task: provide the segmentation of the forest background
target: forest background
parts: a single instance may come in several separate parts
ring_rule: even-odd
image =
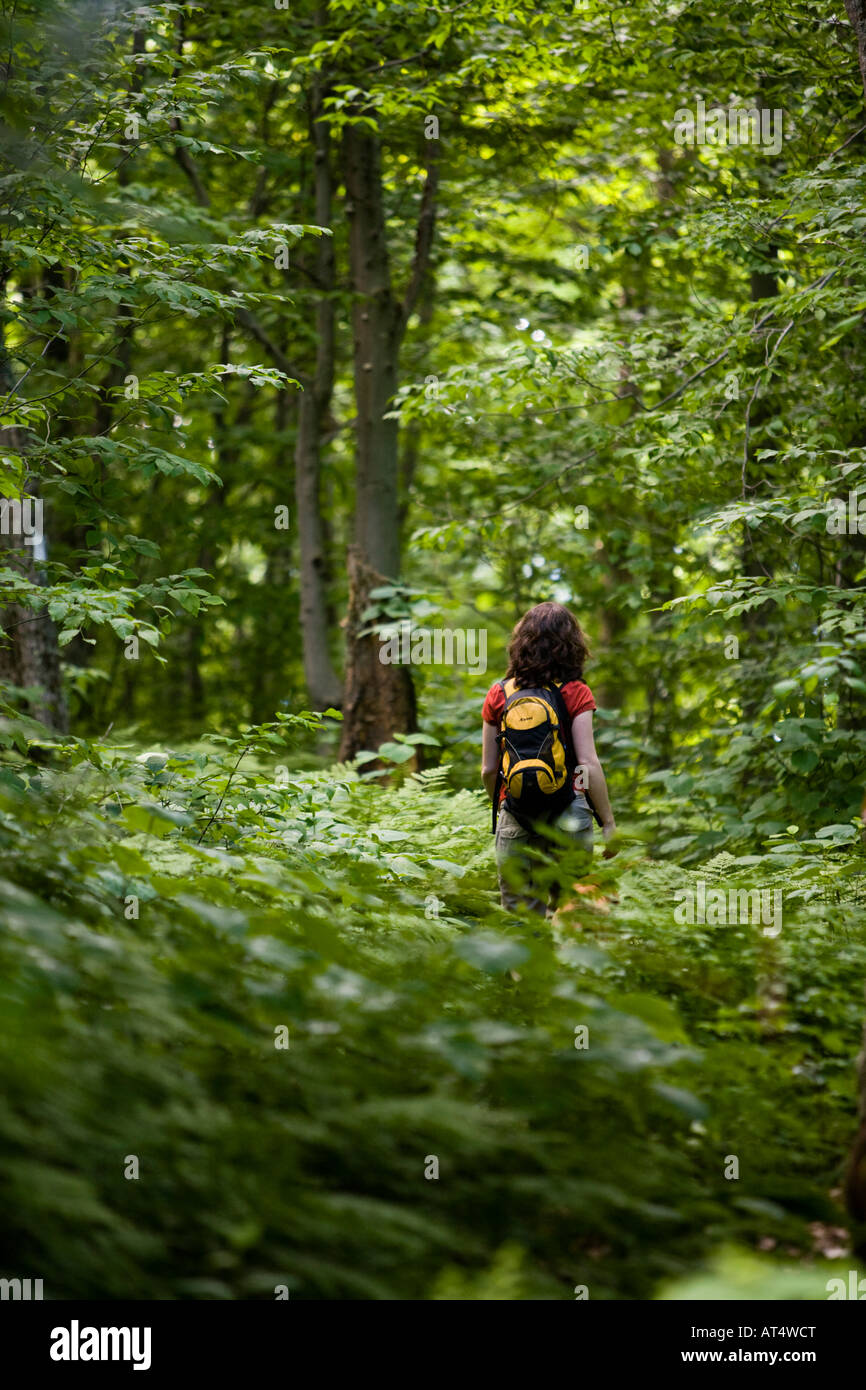
[[[8,1152],[3,1272],[52,1276],[52,1297],[302,1297],[635,1297],[705,1286],[816,1298],[852,1246],[840,1189],[856,1116],[855,1071],[866,963],[860,818],[864,779],[866,543],[866,5],[518,3],[53,3],[0,6],[3,99],[2,240],[2,822],[4,1139]],[[569,603],[590,634],[597,738],[625,842],[556,931],[543,936],[499,911],[478,765],[481,703],[521,612],[547,597]],[[782,933],[733,917],[683,924],[674,906],[701,885],[785,893]],[[405,626],[485,636],[486,665],[380,662],[381,641]]]

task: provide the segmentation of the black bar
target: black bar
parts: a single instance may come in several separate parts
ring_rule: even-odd
[[[284,1300],[245,1302],[2,1302],[0,1308],[4,1362],[15,1365],[18,1381],[29,1372],[49,1374],[53,1381],[99,1378],[100,1374],[161,1383],[170,1375],[216,1376],[222,1384],[234,1372],[259,1377],[269,1368],[280,1372],[282,1381],[308,1379],[311,1369],[329,1378],[343,1362],[355,1376],[372,1370],[391,1380],[421,1373],[426,1381],[439,1363],[451,1381],[459,1364],[482,1363],[486,1380],[499,1364],[514,1376],[524,1355],[542,1369],[614,1375],[639,1372],[642,1377],[666,1376],[675,1368],[697,1377],[707,1370],[774,1372],[796,1367],[822,1377],[856,1368],[863,1338],[863,1315],[853,1301],[598,1302],[574,1300],[484,1311],[436,1301],[410,1305]],[[522,1337],[538,1328],[541,1317],[544,1344],[522,1342]],[[85,1359],[81,1353],[105,1350],[106,1360]],[[54,1353],[78,1354],[78,1360],[51,1358]],[[100,1331],[119,1328],[117,1338]],[[110,1359],[115,1348],[126,1360]]]

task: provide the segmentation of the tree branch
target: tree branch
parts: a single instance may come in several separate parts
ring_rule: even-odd
[[[188,178],[192,187],[194,195],[199,206],[205,209],[210,209],[210,197],[199,175],[194,162],[187,148],[183,146],[176,146],[174,150],[174,158]],[[180,119],[174,117],[171,126],[173,132],[179,133],[181,129]]]
[[[291,363],[282,350],[269,336],[257,318],[246,308],[239,306],[235,311],[235,318],[265,350],[279,370],[300,383],[304,390],[310,389],[312,384],[309,375],[301,371]]]
[[[431,148],[427,162],[427,171],[416,230],[415,247],[408,283],[400,310],[401,326],[404,330],[417,301],[429,264],[434,235],[436,214],[436,201],[439,179],[438,153]]]

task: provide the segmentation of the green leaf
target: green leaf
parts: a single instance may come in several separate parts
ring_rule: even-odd
[[[502,974],[520,965],[528,959],[529,953],[525,946],[516,941],[489,931],[477,931],[456,941],[453,947],[456,954],[469,963],[486,972],[494,974]]]
[[[610,996],[610,1002],[613,1007],[637,1017],[650,1026],[662,1040],[672,1042],[687,1042],[688,1038],[678,1014],[673,1005],[667,1001],[654,996],[642,993],[616,993]]]

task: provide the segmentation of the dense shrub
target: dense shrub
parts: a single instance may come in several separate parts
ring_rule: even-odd
[[[696,872],[622,853],[555,928],[505,916],[496,902],[487,813],[480,794],[449,789],[444,770],[381,783],[345,768],[289,774],[292,740],[315,720],[286,717],[246,733],[244,742],[182,752],[48,739],[21,720],[6,720],[0,829],[2,1026],[3,1272],[44,1278],[47,1297],[267,1299],[283,1284],[294,1298],[569,1297],[583,1284],[592,1298],[649,1297],[660,1281],[691,1272],[724,1241],[765,1242],[809,1254],[816,1224],[840,1220],[830,1195],[850,1127],[866,945],[850,882],[842,897],[832,886],[852,865],[849,850],[830,851],[801,908],[773,941],[757,927],[677,926],[673,891],[692,881],[794,883],[802,849],[743,863],[725,855]],[[725,1157],[739,1155],[740,1179],[725,1180]]]

